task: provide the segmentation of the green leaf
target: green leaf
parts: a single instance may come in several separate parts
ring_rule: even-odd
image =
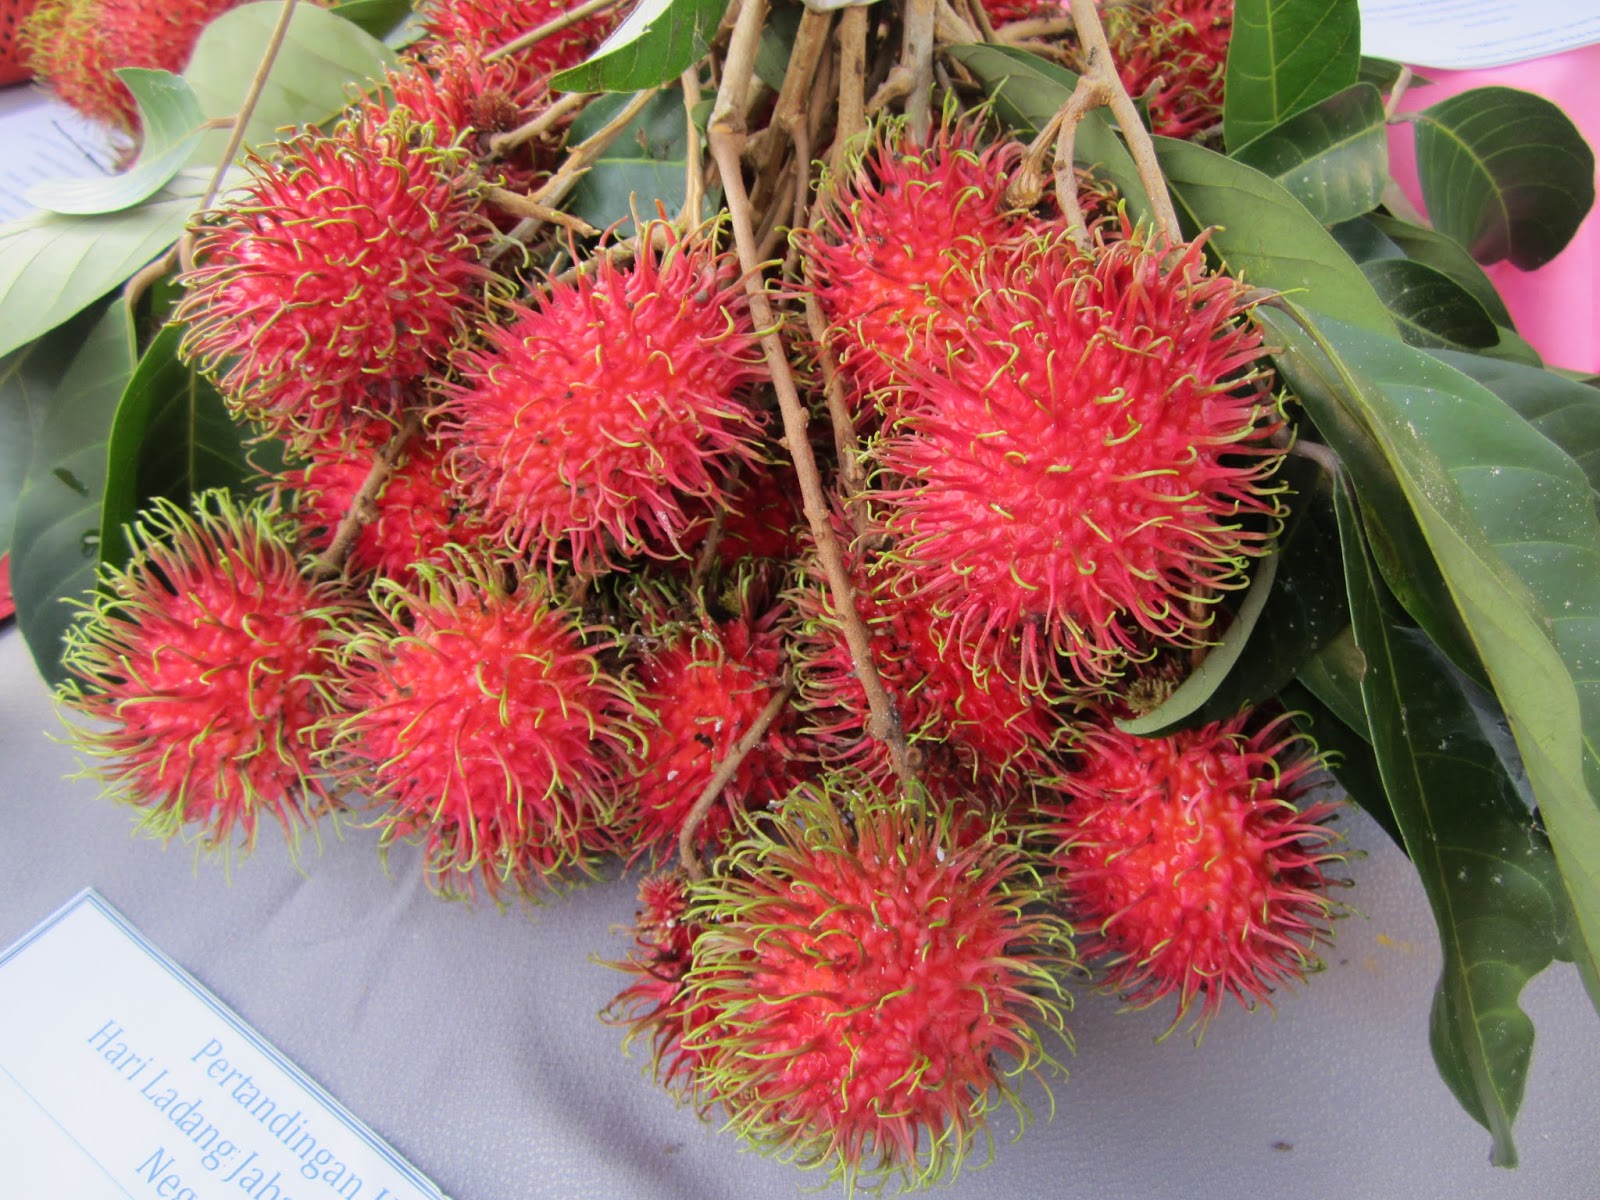
[[[177,356],[183,327],[172,323],[163,328],[142,356],[121,398],[110,431],[107,455],[108,464],[100,522],[101,560],[112,565],[122,566],[129,552],[124,527],[155,497],[166,497],[186,507],[191,494],[213,487],[236,489],[252,472],[246,457],[244,431],[232,420],[215,388]]]
[[[1457,352],[1440,351],[1434,356],[1486,387],[1571,458],[1583,472],[1593,490],[1600,499],[1600,391],[1549,371]]]
[[[1389,92],[1398,81],[1404,65],[1392,60],[1362,55],[1359,61],[1358,74],[1359,81],[1372,84],[1382,92]],[[1413,73],[1407,87],[1428,87],[1432,81],[1423,76]]]
[[[1256,286],[1287,293],[1318,310],[1388,336],[1395,336],[1395,324],[1357,265],[1343,251],[1328,231],[1283,187],[1252,168],[1191,143],[1158,137],[1155,141],[1160,164],[1181,210],[1198,229],[1217,226],[1210,243],[1230,273]]]
[[[776,93],[781,90],[805,6],[799,3],[785,4],[779,3],[771,7],[762,31],[755,67],[757,77]]]
[[[1371,739],[1360,691],[1360,681],[1366,669],[1364,658],[1355,643],[1353,632],[1348,626],[1303,664],[1297,678],[1299,683],[1345,726],[1367,741]]]
[[[1359,686],[1355,695],[1362,728],[1352,728],[1321,702],[1309,688],[1299,683],[1289,683],[1280,694],[1280,700],[1295,716],[1295,724],[1327,757],[1329,771],[1342,790],[1381,827],[1401,850],[1405,852],[1405,843],[1383,784],[1360,706]]]
[[[685,202],[688,141],[688,123],[681,87],[664,88],[644,107],[639,116],[615,138],[603,157],[578,181],[564,206],[566,211],[603,230],[622,221],[621,236],[628,236],[634,210],[646,221],[657,215],[657,203],[664,205],[669,217],[677,215]],[[602,128],[636,97],[609,93],[594,99],[574,121],[567,139],[575,145]]]
[[[1242,146],[1296,113],[1358,82],[1360,14],[1357,0],[1236,0],[1226,69],[1223,120],[1224,141],[1230,148]]]
[[[1383,98],[1371,84],[1357,83],[1304,110],[1231,152],[1230,157],[1256,169],[1280,184],[1326,226],[1354,218],[1375,209],[1388,182],[1388,151]]]
[[[1077,85],[1077,74],[1015,47],[981,44],[952,45],[948,52],[978,78],[993,101],[1000,120],[1013,130],[1033,134],[1050,121]],[[1133,160],[1104,109],[1096,109],[1078,127],[1074,148],[1075,163],[1108,178],[1127,201],[1129,214],[1136,220],[1149,217],[1152,208]]]
[[[1416,114],[1416,157],[1425,203],[1434,228],[1457,240],[1481,263],[1509,260],[1518,267],[1530,271],[1549,261],[1567,245],[1594,202],[1595,157],[1591,149],[1562,109],[1542,97],[1503,86],[1466,90]]]
[[[1367,428],[1396,477],[1431,550],[1510,725],[1550,839],[1575,918],[1574,955],[1592,999],[1600,1004],[1600,743],[1600,523],[1589,481],[1574,461],[1485,387],[1421,351],[1333,322],[1321,322],[1318,336],[1343,387],[1336,400]],[[1363,492],[1361,504],[1386,503]]]
[[[413,15],[413,7],[410,0],[346,0],[346,2],[332,5],[328,11],[356,26],[378,40],[385,41]]]
[[[644,0],[587,61],[550,77],[551,88],[572,92],[635,92],[677,79],[686,68],[708,55],[710,44],[730,0]]]
[[[1542,368],[1546,365],[1536,349],[1514,330],[1503,326],[1496,326],[1499,341],[1493,346],[1477,352],[1483,356],[1535,368]]]
[[[321,123],[342,110],[351,101],[352,86],[378,80],[398,59],[384,44],[348,20],[310,3],[296,6],[283,43],[245,131],[244,147],[258,147],[276,139],[278,130],[292,126]],[[259,0],[224,13],[204,28],[184,73],[207,117],[231,117],[236,113],[258,67],[282,6],[277,0]],[[206,139],[200,151],[214,161],[223,150],[225,135],[218,133]]]
[[[1359,520],[1348,482],[1341,479],[1336,499],[1345,549],[1347,588],[1356,637],[1368,665],[1361,686],[1379,770],[1404,842],[1426,890],[1440,934],[1444,963],[1433,1008],[1430,1039],[1441,1075],[1462,1104],[1493,1136],[1492,1162],[1507,1167],[1517,1164],[1511,1128],[1522,1098],[1534,1037],[1533,1024],[1517,1003],[1526,982],[1549,965],[1559,950],[1566,922],[1564,895],[1548,843],[1537,829],[1485,730],[1467,682],[1422,634],[1402,621],[1398,607],[1383,589],[1363,548]]]
[[[12,552],[12,579],[19,625],[41,675],[52,684],[60,683],[62,637],[73,615],[68,602],[81,599],[94,590],[100,551],[100,509],[106,473],[107,439],[115,411],[134,364],[133,330],[125,301],[118,300],[102,315],[62,379],[36,443],[32,468],[18,504]]]
[[[1362,270],[1398,324],[1403,339],[1411,345],[1426,348],[1482,349],[1498,344],[1499,333],[1490,315],[1466,289],[1444,274],[1411,259],[1382,259],[1362,264]]]
[[[1465,288],[1483,307],[1497,325],[1512,327],[1514,323],[1497,290],[1483,269],[1458,242],[1432,229],[1380,213],[1372,213],[1365,219],[1372,227],[1401,249],[1405,256],[1443,273]]]
[[[1122,731],[1153,738],[1229,717],[1243,708],[1257,705],[1277,694],[1319,647],[1348,626],[1348,615],[1332,572],[1340,551],[1325,487],[1319,488],[1321,472],[1303,458],[1291,458],[1284,466],[1296,493],[1290,502],[1293,513],[1275,552],[1258,565],[1242,604],[1215,647],[1162,705],[1137,719],[1116,721]]]
[[[122,212],[82,218],[38,212],[0,227],[0,355],[4,355],[42,335],[111,291],[169,248],[185,228],[211,173],[186,169],[145,203]]]
[[[1344,251],[1358,264],[1384,259],[1407,257],[1400,245],[1383,234],[1371,221],[1369,215],[1342,222],[1329,227],[1329,232]]]
[[[33,186],[26,195],[30,203],[43,210],[63,215],[95,215],[119,212],[145,201],[170,181],[190,158],[203,135],[204,115],[186,81],[165,71],[125,68],[116,72],[138,101],[143,139],[138,159],[127,171],[109,176],[44,181]]]

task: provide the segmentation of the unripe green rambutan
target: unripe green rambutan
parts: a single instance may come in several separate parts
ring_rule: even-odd
[[[78,745],[106,760],[94,769],[117,798],[148,810],[143,827],[167,838],[190,827],[207,849],[227,848],[237,835],[250,848],[262,815],[276,819],[290,836],[332,802],[317,761],[317,726],[329,713],[326,691],[334,647],[355,611],[333,586],[303,576],[284,519],[258,502],[242,506],[220,491],[197,495],[192,513],[159,499],[129,529],[133,552],[125,567],[104,570],[103,589],[68,633],[64,664],[73,677],[62,691],[65,704],[92,722],[77,734]]]

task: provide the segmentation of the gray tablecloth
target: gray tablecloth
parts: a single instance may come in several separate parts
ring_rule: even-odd
[[[130,834],[131,813],[102,799],[94,782],[68,780],[75,753],[51,738],[63,728],[15,630],[0,635],[0,946],[7,944],[89,884],[457,1200],[753,1200],[802,1196],[818,1179],[747,1152],[652,1085],[596,1016],[623,978],[595,960],[620,957],[634,906],[633,880],[602,883],[533,912],[441,902],[426,892],[413,848],[393,852],[385,874],[368,830],[306,841],[297,867],[272,828],[253,857],[232,867]],[[1326,971],[1264,1013],[1225,1009],[1198,1050],[1180,1035],[1155,1045],[1167,1010],[1122,1016],[1110,999],[1081,996],[1072,1023],[1079,1051],[1055,1091],[1055,1113],[1033,1092],[1040,1120],[1015,1144],[1003,1118],[994,1162],[934,1194],[954,1197],[1081,1198],[1283,1197],[1298,1200],[1399,1200],[1405,1198],[1589,1200],[1600,1191],[1600,1028],[1572,968],[1560,964],[1530,985],[1524,1000],[1540,1031],[1517,1138],[1525,1166],[1513,1174],[1487,1166],[1488,1136],[1462,1113],[1435,1074],[1425,1035],[1440,953],[1421,889],[1406,862],[1370,821],[1355,812],[1344,819],[1356,885]]]

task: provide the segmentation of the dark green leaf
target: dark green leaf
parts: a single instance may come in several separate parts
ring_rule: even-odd
[[[575,186],[564,208],[601,230],[623,221],[621,236],[628,236],[634,211],[645,221],[657,216],[657,203],[663,204],[669,217],[676,215],[685,202],[688,141],[688,123],[680,87],[665,88],[645,106],[638,118],[619,134],[603,156]],[[574,145],[599,130],[635,98],[628,95],[607,94],[591,102],[574,122],[567,139]]]
[[[1361,82],[1369,83],[1386,93],[1390,91],[1398,81],[1401,73],[1405,68],[1402,64],[1391,60],[1363,55],[1359,60],[1358,77]],[[1432,81],[1423,76],[1413,73],[1408,83],[1408,87],[1428,87]]]
[[[1474,296],[1498,325],[1511,326],[1513,321],[1494,285],[1477,261],[1456,241],[1432,229],[1380,213],[1372,213],[1366,219],[1372,227],[1400,248],[1406,257],[1431,267],[1454,280]]]
[[[1364,727],[1358,730],[1350,727],[1321,702],[1310,689],[1299,683],[1290,683],[1280,694],[1281,702],[1296,715],[1296,724],[1328,757],[1330,773],[1351,800],[1361,807],[1389,836],[1401,850],[1405,851],[1405,843],[1388,798],[1366,729],[1364,713],[1357,709]],[[1356,698],[1359,706],[1360,696],[1357,687]]]
[[[1528,271],[1548,262],[1567,245],[1594,202],[1595,157],[1572,121],[1550,100],[1511,88],[1491,87],[1468,90],[1416,114],[1416,157],[1424,198],[1433,226],[1465,246],[1479,262],[1490,263],[1506,259]]]
[[[184,170],[146,203],[120,213],[77,218],[37,212],[0,228],[0,355],[5,355],[50,330],[111,291],[169,248],[182,232],[209,179],[209,171]]]
[[[1404,340],[1415,347],[1480,349],[1496,345],[1500,336],[1492,318],[1469,292],[1443,273],[1411,259],[1382,259],[1362,264],[1362,271],[1396,320]]]
[[[183,328],[168,324],[150,345],[135,369],[117,409],[109,437],[108,464],[100,526],[102,560],[116,567],[124,564],[129,550],[123,529],[154,497],[166,497],[186,508],[191,494],[211,487],[236,488],[249,474],[242,429],[231,419],[216,389],[177,357]]]
[[[81,599],[94,590],[100,550],[100,510],[106,471],[107,439],[117,405],[134,366],[133,334],[125,302],[117,301],[104,313],[63,377],[35,446],[32,469],[18,504],[12,555],[12,579],[19,624],[40,673],[52,684],[60,682],[62,636],[73,615],[68,602]]]
[[[1503,326],[1497,326],[1498,341],[1495,345],[1477,352],[1482,356],[1516,364],[1542,369],[1546,365],[1538,352],[1514,330]]]
[[[1225,143],[1231,148],[1245,144],[1301,110],[1358,82],[1360,17],[1357,0],[1236,0],[1226,71],[1223,122]]]
[[[772,5],[762,32],[755,67],[757,77],[775,92],[780,91],[788,66],[792,50],[805,8],[801,3],[780,3]]]
[[[1348,626],[1302,665],[1297,680],[1345,726],[1369,743],[1371,737],[1360,692],[1360,682],[1365,670],[1365,661],[1355,643],[1353,632]]]
[[[730,0],[643,0],[588,61],[550,77],[553,89],[575,92],[635,92],[673,81],[709,52],[709,45]]]
[[[980,44],[953,45],[949,52],[979,79],[994,102],[997,115],[1008,127],[1029,134],[1036,133],[1053,117],[1076,86],[1077,74],[1015,47]],[[1074,148],[1075,162],[1109,179],[1126,200],[1129,213],[1135,220],[1149,217],[1150,203],[1133,161],[1105,111],[1096,109],[1078,128]]]
[[[1317,338],[1337,362],[1332,369],[1343,385],[1335,400],[1366,426],[1401,485],[1404,497],[1425,537],[1506,715],[1552,844],[1576,920],[1575,960],[1593,999],[1600,1004],[1600,747],[1600,524],[1589,482],[1575,462],[1484,387],[1430,355],[1335,322],[1319,322]],[[1362,492],[1363,507],[1388,502]]]
[[[1394,322],[1359,269],[1317,220],[1279,185],[1248,166],[1187,142],[1156,137],[1157,156],[1179,206],[1198,229],[1217,226],[1210,243],[1231,273],[1254,285],[1290,294],[1305,304],[1378,333],[1395,336]]]
[[[385,45],[353,23],[313,4],[297,5],[282,46],[246,129],[245,147],[258,147],[275,140],[280,128],[321,123],[342,110],[351,100],[352,86],[378,80],[397,58]],[[257,68],[282,6],[277,0],[258,0],[222,14],[204,28],[184,74],[208,117],[230,117],[236,113]],[[222,152],[225,134],[217,133],[202,142],[201,153],[213,161]]]
[[[1340,246],[1356,263],[1364,263],[1377,260],[1407,257],[1401,246],[1381,232],[1368,217],[1358,217],[1329,227],[1329,231]]]
[[[1435,356],[1485,386],[1570,457],[1584,473],[1593,491],[1600,495],[1600,390],[1547,371],[1462,353],[1440,351]]]
[[[412,15],[413,8],[410,0],[348,0],[332,6],[329,11],[343,19],[352,23],[374,38],[384,41]]]
[[[1304,110],[1231,152],[1231,157],[1250,166],[1278,182],[1325,226],[1359,217],[1376,207],[1388,182],[1388,152],[1383,99],[1375,88],[1362,82],[1337,93]]]
[[[1465,1109],[1493,1134],[1493,1162],[1508,1167],[1517,1163],[1511,1128],[1521,1101],[1534,1038],[1533,1024],[1517,1003],[1525,983],[1551,963],[1560,945],[1566,920],[1564,896],[1548,843],[1536,828],[1480,720],[1467,682],[1423,635],[1403,622],[1398,607],[1384,591],[1363,548],[1358,514],[1347,481],[1342,480],[1336,499],[1345,546],[1347,586],[1355,633],[1367,663],[1362,692],[1382,780],[1410,856],[1423,882],[1440,932],[1444,965],[1433,1009],[1430,1038],[1441,1074]]]
[[[37,207],[57,214],[86,216],[119,212],[147,200],[171,180],[191,157],[203,133],[204,114],[185,80],[166,71],[125,68],[116,72],[132,93],[139,107],[142,136],[139,158],[128,170],[111,176],[44,181],[30,188],[26,198]]]
[[[1136,719],[1116,722],[1122,730],[1143,736],[1162,736],[1224,718],[1275,696],[1319,647],[1349,625],[1342,594],[1334,574],[1339,551],[1325,488],[1318,488],[1320,472],[1304,459],[1293,458],[1284,465],[1294,488],[1291,518],[1276,552],[1257,566],[1243,603],[1220,639],[1197,668],[1159,708]]]

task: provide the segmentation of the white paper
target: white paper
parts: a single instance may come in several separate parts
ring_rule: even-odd
[[[86,891],[0,956],[0,1140],[5,1146],[0,1194],[15,1200],[443,1200],[439,1191],[177,965],[154,948],[98,895]]]
[[[24,86],[0,90],[0,224],[34,211],[25,194],[37,182],[63,178],[86,178],[112,173],[116,158],[103,130],[61,103]]]
[[[1474,69],[1522,62],[1600,42],[1600,0],[1360,0],[1362,54],[1417,65],[1448,69]]]

